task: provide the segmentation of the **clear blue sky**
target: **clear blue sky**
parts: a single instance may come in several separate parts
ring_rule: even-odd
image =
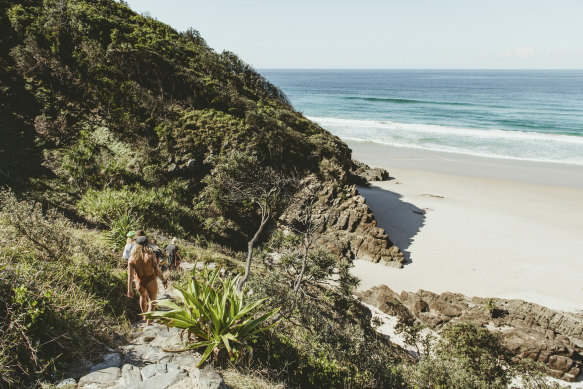
[[[246,62],[259,69],[274,68],[481,68],[533,69],[583,68],[583,0],[359,0],[298,0],[286,2],[275,0],[128,0],[130,7],[140,13],[146,12],[182,32],[191,26],[199,31],[210,46],[218,52],[225,50],[233,51]]]

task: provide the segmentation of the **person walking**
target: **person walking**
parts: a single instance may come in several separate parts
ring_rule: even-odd
[[[131,251],[133,247],[133,240],[135,236],[136,232],[137,231],[131,231],[127,233],[126,238],[126,245],[125,245],[122,257],[126,262],[129,260]]]
[[[181,261],[181,258],[179,253],[179,249],[176,245],[177,241],[177,237],[174,237],[171,242],[166,248],[166,253],[168,258],[169,266],[171,270],[176,270]]]
[[[135,278],[135,286],[141,295],[139,301],[141,312],[153,311],[153,301],[156,299],[158,290],[157,277],[161,279],[165,288],[167,288],[168,280],[164,278],[160,269],[155,255],[152,249],[148,245],[148,241],[147,236],[143,235],[136,238],[135,243],[128,261],[128,274],[127,295],[130,299],[134,297],[132,286],[132,282]],[[148,319],[147,323],[149,326],[150,322]]]
[[[126,262],[129,260],[131,252],[134,246],[134,239],[138,237],[143,236],[145,235],[143,231],[144,230],[138,230],[136,231],[132,231],[128,232],[126,236],[126,238],[127,236],[125,248],[124,246],[123,258]]]

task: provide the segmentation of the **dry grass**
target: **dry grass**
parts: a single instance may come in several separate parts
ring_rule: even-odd
[[[234,389],[281,389],[285,388],[285,384],[271,381],[267,379],[257,371],[251,371],[243,373],[235,368],[229,368],[221,371],[225,382],[228,386]]]
[[[125,297],[126,274],[123,268],[118,267],[118,259],[105,243],[101,234],[78,227],[69,222],[61,215],[53,211],[44,212],[38,204],[17,200],[10,192],[0,192],[0,287],[0,387],[30,387],[39,386],[38,381],[59,371],[66,370],[66,362],[80,358],[88,358],[101,353],[105,345],[112,346],[124,340],[128,330],[128,317],[133,317],[138,305]]]

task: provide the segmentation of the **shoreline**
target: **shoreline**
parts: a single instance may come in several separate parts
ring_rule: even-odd
[[[519,160],[493,157],[491,158],[451,152],[436,151],[385,145],[368,142],[362,142],[342,140],[353,150],[353,158],[374,167],[383,167],[391,173],[391,169],[419,170],[465,177],[487,178],[510,181],[515,181],[550,186],[560,186],[576,188],[583,188],[583,166],[561,163]]]
[[[583,168],[524,163],[457,156],[445,159],[438,153],[382,147],[375,145],[349,142],[354,158],[370,165],[387,169],[392,179],[359,189],[374,213],[379,226],[385,228],[390,238],[404,253],[408,262],[402,270],[357,259],[351,272],[361,279],[360,291],[384,283],[398,293],[404,290],[412,292],[423,289],[437,293],[448,291],[479,297],[515,298],[563,311],[581,311],[583,307],[583,261],[577,258],[583,251],[583,206]]]

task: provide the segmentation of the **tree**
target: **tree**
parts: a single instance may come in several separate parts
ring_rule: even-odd
[[[423,333],[427,327],[417,319],[411,315],[407,315],[399,318],[395,328],[395,332],[402,335],[404,339],[404,343],[409,346],[415,347],[416,353],[414,357],[418,360],[425,357],[430,357],[434,340],[432,333]]]
[[[237,286],[238,290],[242,290],[250,275],[253,256],[253,249],[267,224],[274,214],[286,201],[290,197],[295,179],[260,162],[257,157],[234,151],[229,155],[220,159],[204,182],[208,185],[205,191],[219,208],[229,212],[237,212],[242,216],[246,215],[259,217],[259,225],[256,225],[255,231],[247,245],[247,256],[244,277],[240,279]]]
[[[470,322],[460,322],[448,326],[442,332],[433,353],[424,356],[407,374],[409,385],[421,389],[447,388],[458,389],[476,389],[480,388],[501,389],[506,389],[513,378],[513,371],[509,368],[510,364],[504,357],[505,351],[497,334]]]
[[[291,229],[302,237],[302,244],[300,256],[301,262],[301,267],[293,286],[293,290],[295,295],[299,292],[306,269],[307,263],[310,257],[310,250],[317,232],[321,230],[329,218],[329,215],[317,212],[316,205],[318,198],[318,193],[321,188],[321,184],[315,184],[309,184],[303,187],[296,197],[293,207],[292,212],[295,216],[290,225]]]

